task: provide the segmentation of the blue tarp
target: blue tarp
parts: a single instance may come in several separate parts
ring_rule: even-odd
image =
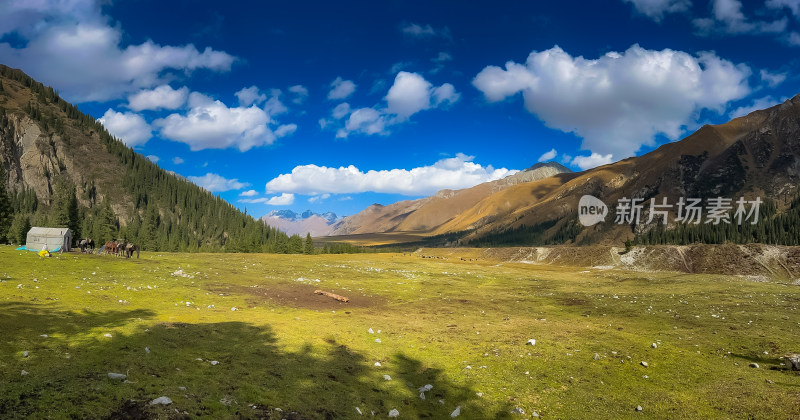
[[[38,252],[42,250],[40,249],[31,249],[27,248],[24,246],[17,248],[17,250],[26,250],[39,253]],[[47,250],[52,253],[59,252],[61,249],[60,245],[59,247],[57,247],[53,250]]]

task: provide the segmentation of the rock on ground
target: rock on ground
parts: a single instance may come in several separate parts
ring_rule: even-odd
[[[168,397],[164,396],[151,400],[150,405],[167,405],[172,404],[172,400]]]
[[[392,418],[399,417],[400,414],[398,410],[397,409],[393,409],[388,413],[388,417]]]

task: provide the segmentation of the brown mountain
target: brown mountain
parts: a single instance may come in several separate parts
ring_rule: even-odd
[[[517,183],[496,189],[484,184],[458,192],[469,197],[436,217],[436,211],[424,211],[424,217],[415,216],[424,208],[436,208],[434,202],[445,203],[441,196],[384,206],[374,205],[344,221],[352,223],[344,232],[353,233],[409,231],[437,235],[459,233],[462,244],[522,227],[540,227],[542,240],[565,237],[567,241],[578,243],[617,242],[649,227],[643,225],[635,226],[614,224],[615,206],[620,198],[661,199],[665,196],[673,204],[680,198],[741,197],[772,198],[780,206],[797,194],[800,177],[800,94],[782,104],[741,117],[720,125],[707,125],[680,141],[666,144],[649,153],[578,173],[557,173],[543,179]],[[577,224],[578,199],[587,194],[595,196],[609,205],[609,214],[604,223],[585,228]]]
[[[387,206],[373,204],[358,214],[344,218],[333,227],[332,235],[344,235],[389,232],[409,232],[430,233],[445,223],[473,207],[482,200],[503,190],[518,184],[543,179],[561,173],[570,173],[569,169],[555,162],[537,164],[525,170],[502,179],[484,183],[467,189],[457,190],[440,190],[435,195],[421,199],[401,201]]]

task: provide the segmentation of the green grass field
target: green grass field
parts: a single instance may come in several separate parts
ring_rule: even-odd
[[[0,417],[73,418],[332,418],[386,417],[395,408],[402,418],[447,418],[460,406],[460,418],[532,418],[535,412],[544,418],[798,418],[800,414],[800,374],[785,369],[781,355],[800,351],[800,286],[777,282],[752,282],[740,277],[637,272],[429,258],[406,254],[316,255],[189,254],[143,253],[140,260],[91,255],[67,254],[48,258],[0,246]],[[317,288],[351,298],[346,304],[313,293]],[[169,405],[149,405],[150,401],[163,395],[174,401]],[[127,374],[126,381],[109,379],[108,372]],[[421,399],[419,387],[433,385]],[[525,414],[511,414],[518,406]]]

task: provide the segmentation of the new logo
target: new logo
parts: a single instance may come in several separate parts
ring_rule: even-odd
[[[591,195],[585,195],[580,198],[578,209],[578,214],[579,222],[584,226],[588,227],[604,221],[608,213],[608,208],[604,202]]]

